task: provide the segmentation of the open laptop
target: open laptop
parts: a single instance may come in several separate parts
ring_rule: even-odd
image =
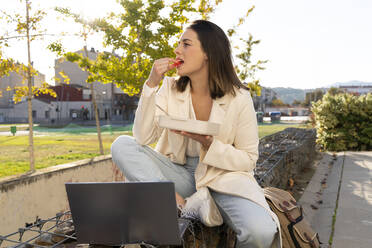
[[[142,243],[154,245],[180,245],[182,235],[188,225],[187,220],[178,221],[177,216],[177,210],[175,196],[174,182],[112,182],[108,183],[65,183],[69,203],[78,243],[118,246],[126,244],[134,244]]]

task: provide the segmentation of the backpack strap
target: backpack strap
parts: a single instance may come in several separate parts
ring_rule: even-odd
[[[302,212],[301,210],[301,215],[293,221],[291,219],[291,222],[287,227],[294,244],[296,248],[301,248],[294,234],[294,225],[301,221],[302,221],[303,217]]]

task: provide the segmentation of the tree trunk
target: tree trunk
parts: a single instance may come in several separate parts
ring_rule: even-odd
[[[100,124],[98,112],[95,95],[93,84],[93,83],[94,82],[90,83],[91,94],[93,106],[94,107],[95,117],[96,122],[97,134],[99,143],[100,153],[102,155],[104,155],[103,146],[102,142]],[[87,47],[85,44],[84,49],[84,51],[87,58],[89,58],[88,55]]]
[[[28,86],[28,93],[27,98],[28,108],[28,112],[29,134],[29,148],[30,168],[30,172],[34,172],[35,170],[34,154],[33,133],[33,126],[32,105],[32,86],[31,65],[30,45],[29,24],[29,5],[28,0],[26,0],[26,18],[27,26],[26,30],[27,34],[27,40],[28,62],[27,72]]]
[[[98,139],[99,143],[100,153],[102,155],[104,154],[102,142],[101,135],[100,123],[99,118],[98,110],[95,98],[95,94],[94,90],[93,83],[91,83],[90,88],[91,89],[92,101],[95,113],[95,117],[97,130]]]

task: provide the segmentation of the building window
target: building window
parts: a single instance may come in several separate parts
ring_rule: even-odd
[[[83,94],[83,100],[90,100],[91,96],[90,94]]]
[[[83,89],[83,100],[90,100],[91,98],[91,91],[87,89]]]
[[[45,118],[48,119],[50,118],[50,111],[48,110],[49,111],[45,111]]]
[[[32,118],[36,118],[37,112],[38,111],[34,110],[32,112]]]
[[[75,119],[79,118],[78,117],[78,113],[79,111],[75,109],[70,109],[70,118]]]

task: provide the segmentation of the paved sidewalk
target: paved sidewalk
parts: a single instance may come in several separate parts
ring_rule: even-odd
[[[318,167],[312,179],[308,185],[303,195],[299,201],[303,206],[307,220],[309,220],[314,229],[318,232],[322,243],[321,247],[344,248],[368,248],[372,247],[372,152],[343,152],[334,154],[324,152],[322,160],[318,162]],[[330,241],[333,245],[328,245]]]

